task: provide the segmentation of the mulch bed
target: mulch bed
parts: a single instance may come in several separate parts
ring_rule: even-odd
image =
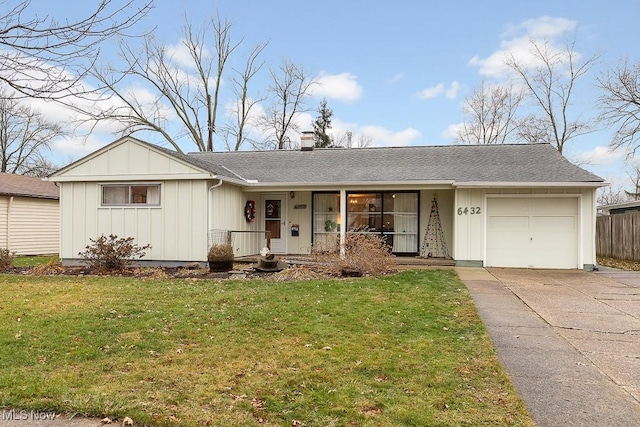
[[[169,279],[173,278],[188,279],[219,280],[223,279],[262,278],[277,281],[319,279],[337,277],[307,266],[296,266],[285,268],[280,271],[261,271],[252,264],[235,264],[233,270],[228,272],[213,272],[206,268],[164,267],[136,267],[115,271],[96,271],[84,266],[63,266],[59,263],[50,263],[33,267],[14,267],[4,270],[3,273],[21,275],[48,276],[100,276],[123,277],[133,277],[155,279]]]

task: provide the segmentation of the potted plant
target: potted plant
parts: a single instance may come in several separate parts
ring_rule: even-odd
[[[233,248],[231,243],[223,243],[221,244],[215,244],[210,247],[208,254],[209,269],[213,272],[223,272],[233,270],[234,256]]]

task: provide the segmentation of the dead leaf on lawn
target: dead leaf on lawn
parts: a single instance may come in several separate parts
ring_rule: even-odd
[[[382,414],[382,409],[380,408],[369,408],[364,411],[365,415],[370,416],[378,416]]]
[[[126,417],[123,419],[122,426],[130,426],[134,425],[134,424],[133,420],[130,417]]]
[[[255,398],[254,397],[251,401],[253,408],[258,409],[263,409],[264,403],[261,399]]]

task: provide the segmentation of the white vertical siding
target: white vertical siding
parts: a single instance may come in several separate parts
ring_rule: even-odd
[[[484,256],[484,242],[483,219],[485,214],[484,197],[484,193],[482,189],[457,189],[455,196],[455,202],[453,206],[454,228],[454,239],[453,258],[458,261],[482,261]],[[470,210],[465,214],[458,215],[458,209],[464,210],[472,208],[480,208],[481,214],[470,214]]]
[[[578,240],[579,250],[579,262],[587,267],[596,264],[595,247],[595,205],[596,189],[586,188],[582,189],[576,188],[507,188],[503,189],[495,188],[493,189],[457,189],[455,193],[454,218],[454,246],[453,257],[458,261],[481,261],[485,259],[485,241],[486,237],[484,234],[486,210],[486,205],[485,201],[488,194],[515,195],[525,195],[530,194],[543,199],[545,194],[555,198],[563,194],[574,197],[578,196],[579,222]],[[458,208],[473,207],[481,207],[482,215],[457,214]]]
[[[596,230],[596,189],[583,189],[581,195],[580,215],[581,221],[581,240],[579,243],[582,248],[582,263],[587,269],[597,265],[595,244]]]
[[[90,243],[89,239],[94,239],[102,235],[114,234],[120,237],[134,237],[136,244],[141,245],[151,244],[152,248],[147,253],[145,260],[162,261],[206,261],[207,233],[207,182],[202,180],[161,181],[161,205],[157,207],[100,207],[100,183],[65,182],[61,184],[61,200],[63,212],[61,254],[62,259],[77,259],[79,253]]]
[[[243,193],[240,187],[226,183],[211,190],[211,207],[210,211],[211,219],[211,230],[253,231],[257,231],[261,230],[258,215],[254,222],[247,222],[244,216],[244,207],[248,199],[256,201],[256,208],[259,204],[259,194],[253,193]],[[234,254],[237,256],[253,255],[257,253],[262,245],[262,235],[258,233],[234,233],[232,242],[234,249]]]

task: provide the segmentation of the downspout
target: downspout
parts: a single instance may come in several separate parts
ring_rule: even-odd
[[[207,217],[207,247],[206,249],[208,253],[209,247],[209,232],[211,231],[213,219],[212,220],[213,205],[212,190],[219,187],[223,184],[223,180],[220,178],[216,178],[220,181],[208,188]]]
[[[14,200],[14,196],[11,196],[7,207],[7,229],[6,244],[6,248],[9,249],[11,248],[11,217],[12,205]]]

